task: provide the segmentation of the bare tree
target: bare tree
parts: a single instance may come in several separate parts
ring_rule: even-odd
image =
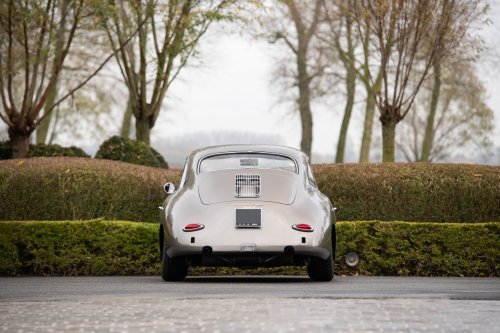
[[[200,39],[208,29],[213,21],[230,18],[229,11],[236,2],[232,0],[131,0],[129,1],[109,1],[114,11],[105,24],[109,40],[113,49],[117,54],[116,58],[129,93],[132,113],[135,118],[137,140],[149,143],[151,130],[154,126],[162,108],[162,103],[169,88],[189,59],[193,54]],[[125,46],[126,36],[130,35],[134,30],[138,30],[138,34],[129,45]]]
[[[65,37],[67,26],[67,18],[65,13],[68,9],[69,1],[61,1],[56,9],[61,18],[55,27],[55,39],[53,63],[52,66],[56,66],[59,61],[60,63],[66,37]],[[57,93],[59,78],[61,76],[58,76],[55,83],[50,87],[45,104],[43,113],[41,113],[44,118],[37,127],[36,134],[36,139],[37,143],[45,143],[49,129],[50,119],[52,114],[50,111],[57,98]]]
[[[373,36],[369,46],[364,45],[366,53],[370,48],[376,51],[370,53],[371,63],[380,69],[382,77],[380,91],[376,99],[376,104],[380,114],[380,119],[382,126],[383,148],[383,162],[390,162],[395,160],[395,139],[396,125],[411,111],[411,107],[420,88],[433,66],[445,58],[453,57],[466,37],[472,23],[478,20],[484,12],[480,0],[467,1],[463,0],[359,0],[351,3],[351,10],[356,27],[360,36],[364,36],[368,29]],[[375,76],[370,65],[368,68],[372,87],[375,87]],[[417,82],[410,86],[408,82]]]
[[[82,20],[74,37],[70,51],[66,57],[56,83],[51,87],[43,111],[38,116],[43,118],[35,131],[37,143],[50,143],[57,135],[53,130],[61,130],[61,125],[60,119],[78,119],[78,115],[70,116],[68,113],[77,111],[69,106],[75,103],[66,103],[66,105],[59,105],[53,110],[53,106],[64,91],[66,87],[72,87],[85,80],[88,75],[89,68],[96,68],[111,52],[106,39],[106,35],[99,29],[96,29],[95,9],[87,2],[86,4],[88,15],[92,15],[92,19]],[[59,62],[62,54],[62,50],[66,36],[69,32],[67,19],[61,19],[57,24],[54,39],[54,55],[52,61],[55,63]],[[94,84],[88,84],[81,88],[88,91],[78,93],[80,100],[83,96],[100,95],[99,87]],[[62,1],[58,10],[59,13],[64,13],[67,9],[68,1]],[[94,82],[102,78],[97,75]],[[70,124],[66,121],[64,129]],[[54,118],[57,112],[57,119]],[[59,126],[55,126],[57,122]]]
[[[26,157],[29,147],[29,138],[31,134],[42,120],[37,119],[57,81],[62,69],[63,63],[70,49],[74,36],[83,14],[84,0],[16,1],[3,1],[0,6],[0,88],[3,110],[0,114],[1,119],[7,124],[12,148],[13,157]],[[60,27],[67,24],[70,30],[63,40],[54,37]],[[57,42],[62,44],[57,61],[53,51]],[[23,87],[18,94],[14,94],[14,86]]]
[[[355,51],[356,45],[356,35],[353,31],[352,17],[348,14],[349,8],[349,1],[329,1],[324,3],[324,9],[328,30],[326,38],[322,38],[324,42],[330,45],[334,50],[337,56],[332,56],[330,65],[333,65],[336,59],[339,59],[345,73],[344,82],[345,82],[346,102],[344,110],[343,119],[340,127],[335,163],[343,163],[348,128],[354,105],[356,89],[357,68]]]
[[[482,96],[484,95],[479,83],[475,82],[475,75],[471,69],[478,58],[481,49],[479,39],[476,43],[464,43],[461,48],[461,52],[457,54],[451,59],[449,58],[433,64],[432,78],[433,82],[429,107],[425,124],[425,130],[422,142],[421,153],[419,159],[422,162],[427,162],[431,160],[431,154],[435,137],[436,128],[436,119],[438,112],[438,104],[442,98],[441,93],[443,82],[443,70],[447,71],[446,75],[450,78],[453,73],[449,73],[451,66],[455,73],[461,73],[465,75],[463,84],[456,81],[457,77],[455,76],[453,81],[455,85],[469,85],[472,92]],[[475,116],[471,114],[470,120],[472,121]],[[461,99],[461,96],[455,95],[456,99]],[[485,116],[488,112],[480,112]],[[479,106],[485,103],[480,103],[477,108],[482,108]],[[450,98],[449,94],[443,98]],[[438,47],[437,54],[441,51]]]
[[[66,140],[70,141],[79,140],[85,140],[85,144],[98,143],[103,141],[109,134],[110,128],[113,128],[115,116],[110,110],[112,105],[117,103],[114,98],[107,90],[102,89],[102,85],[96,85],[89,83],[84,88],[77,91],[63,103],[59,104],[52,112],[51,123],[47,133],[46,144],[52,144],[58,140]]]
[[[274,35],[274,40],[282,40],[293,54],[296,65],[296,71],[294,71],[295,83],[298,89],[298,109],[300,114],[301,126],[301,149],[310,157],[313,138],[313,121],[311,107],[311,102],[312,94],[311,87],[315,78],[321,75],[322,69],[317,60],[322,55],[317,53],[317,49],[313,51],[312,46],[314,38],[321,20],[323,0],[317,0],[305,2],[296,0],[277,0],[285,9],[282,13],[287,22],[291,22],[295,30],[293,34],[289,34],[287,30],[278,29],[275,23],[269,24],[269,28]]]
[[[370,35],[370,31],[366,29],[362,40],[364,53],[363,61],[358,72],[358,76],[364,87],[366,92],[365,113],[363,125],[363,131],[361,143],[359,162],[364,163],[369,162],[369,159],[372,141],[373,122],[375,113],[376,101],[375,99],[380,89],[381,81],[381,74],[380,70],[378,71],[373,84],[369,68],[370,64],[370,50],[369,45],[371,36]]]
[[[353,25],[350,9],[354,0],[332,0],[325,3],[325,11],[326,29],[319,31],[321,42],[333,49],[333,54],[328,57],[329,62],[328,69],[325,74],[337,76],[341,73],[346,73],[341,79],[345,84],[346,102],[337,146],[336,163],[343,162],[347,133],[354,105],[356,93],[358,88],[357,81],[362,83],[366,93],[365,100],[365,113],[359,162],[369,162],[375,104],[375,97],[380,87],[381,76],[379,72],[375,79],[374,90],[371,84],[371,78],[368,69],[370,62],[369,45],[372,31],[365,29],[364,36],[360,37]],[[337,67],[338,63],[341,67],[340,71]],[[334,91],[330,86],[330,92]]]
[[[13,158],[25,157],[28,153],[30,136],[37,127],[55,108],[72,95],[100,71],[113,55],[106,57],[94,71],[86,74],[85,79],[74,86],[65,90],[57,100],[52,95],[56,89],[57,83],[63,72],[65,63],[83,20],[94,20],[95,3],[84,0],[34,0],[18,1],[10,0],[0,2],[0,96],[2,103],[0,111],[0,119],[7,124]],[[46,108],[42,117],[41,112],[49,101],[51,105]],[[62,29],[66,30],[64,34],[60,34]]]
[[[397,145],[407,161],[419,161],[422,157],[423,143],[427,134],[427,125],[429,110],[435,102],[435,122],[432,128],[432,140],[427,161],[441,161],[449,156],[451,152],[466,148],[481,149],[487,148],[492,144],[490,139],[493,129],[493,112],[485,103],[486,88],[476,75],[474,66],[467,61],[445,65],[440,72],[440,87],[439,101],[435,101],[435,78],[431,77],[423,83],[423,88],[412,108],[414,109],[401,124],[403,130],[398,134]]]

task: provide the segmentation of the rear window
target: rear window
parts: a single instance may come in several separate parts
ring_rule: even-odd
[[[228,169],[242,169],[246,168],[261,169],[274,169],[283,170],[296,173],[298,172],[296,164],[292,158],[282,155],[258,153],[233,153],[229,154],[221,154],[207,157],[200,161],[199,170],[200,173]]]

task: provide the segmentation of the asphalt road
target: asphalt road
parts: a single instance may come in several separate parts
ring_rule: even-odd
[[[305,277],[191,277],[182,282],[165,283],[159,277],[36,277],[0,278],[0,331],[11,332],[223,332],[328,332],[336,331],[359,332],[500,332],[500,278],[335,277],[334,282],[324,283],[313,282]]]

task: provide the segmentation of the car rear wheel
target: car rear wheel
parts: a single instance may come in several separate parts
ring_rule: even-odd
[[[162,271],[161,276],[164,281],[179,281],[183,280],[186,276],[188,272],[188,266],[186,260],[184,256],[170,257],[166,255],[166,252],[164,248],[163,252],[162,263]]]
[[[334,275],[333,270],[333,260],[331,254],[326,260],[318,257],[311,257],[309,263],[307,267],[307,271],[310,278],[315,281],[331,281]]]

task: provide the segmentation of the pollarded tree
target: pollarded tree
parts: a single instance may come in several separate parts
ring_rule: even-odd
[[[136,139],[149,144],[151,130],[154,126],[162,108],[162,103],[170,86],[195,51],[199,41],[214,21],[231,18],[231,12],[237,2],[232,0],[140,0],[118,1],[110,0],[109,5],[113,14],[105,18],[104,25],[111,45],[116,54],[116,58],[129,93],[130,103],[136,126]],[[137,34],[129,44],[125,46],[126,38],[137,30]]]
[[[17,1],[11,0],[0,2],[0,93],[2,104],[0,117],[7,125],[12,148],[13,157],[26,157],[29,147],[29,137],[42,120],[39,116],[56,85],[74,38],[77,29],[84,14],[84,0],[73,0]],[[59,39],[58,33],[63,25],[69,32]],[[54,52],[57,47],[59,52]]]
[[[44,118],[37,127],[36,134],[36,142],[42,144],[46,143],[47,136],[48,136],[51,117],[53,113],[51,111],[53,105],[56,101],[57,97],[57,91],[60,79],[60,74],[57,78],[55,83],[51,85],[50,89],[47,95],[47,99],[44,106],[44,112],[40,114]],[[54,36],[55,40],[53,53],[54,53],[52,66],[56,66],[58,62],[60,62],[63,51],[64,43],[66,38],[65,35],[67,32],[67,19],[64,13],[68,10],[69,1],[61,1],[60,6],[56,9],[61,17],[55,28]]]
[[[286,67],[283,72],[286,72],[285,76],[291,76],[293,81],[294,88],[298,90],[297,107],[300,115],[301,125],[301,150],[305,152],[310,157],[313,138],[313,121],[311,107],[311,101],[316,93],[313,88],[314,82],[322,73],[324,68],[321,63],[322,51],[317,45],[316,34],[322,19],[323,4],[323,0],[306,1],[290,0],[278,0],[278,6],[273,10],[277,12],[277,18],[272,18],[272,22],[268,17],[263,23],[265,28],[272,37],[274,41],[283,41],[293,58],[294,62],[294,69]],[[289,29],[290,24],[293,28]]]
[[[365,53],[370,51],[371,63],[381,70],[381,86],[376,101],[382,127],[383,149],[383,162],[391,162],[395,160],[395,134],[397,124],[407,116],[422,84],[428,75],[432,67],[443,59],[453,57],[467,39],[471,24],[481,19],[487,8],[478,0],[360,0],[351,2],[352,16],[360,36],[364,36],[366,30],[371,32],[372,38],[369,45],[365,45]],[[372,87],[375,87],[375,77],[370,66],[369,71]]]
[[[82,101],[84,96],[91,100],[96,97],[101,100],[110,98],[110,91],[102,89],[102,77],[98,76],[93,80],[94,84],[86,84],[81,91],[64,102],[53,108],[54,104],[58,102],[58,98],[62,97],[67,87],[72,87],[87,79],[89,68],[97,68],[102,61],[108,57],[111,52],[104,33],[100,29],[96,29],[96,20],[95,12],[100,8],[95,6],[93,2],[87,0],[85,4],[88,14],[86,14],[87,19],[81,21],[72,43],[71,50],[67,55],[56,83],[51,88],[44,106],[44,111],[38,115],[43,118],[36,130],[36,143],[49,143],[62,132],[71,132],[70,127],[83,127],[81,119],[92,114],[90,109],[74,107],[82,103],[73,103],[77,100]],[[55,64],[60,61],[66,36],[69,32],[67,19],[60,19],[56,28],[52,60]],[[92,116],[98,117],[109,105],[102,103],[100,107],[95,108]],[[61,1],[58,12],[63,13],[67,11],[68,1]],[[97,128],[102,125],[98,122],[93,122],[92,127]],[[69,119],[74,120],[72,124]]]
[[[411,113],[401,124],[403,130],[398,136],[398,147],[408,161],[419,161],[422,157],[422,151],[428,129],[427,123],[430,109],[434,108],[434,118],[429,149],[426,161],[432,162],[441,161],[457,150],[470,148],[477,149],[488,148],[491,144],[491,136],[493,129],[493,111],[485,104],[486,94],[486,89],[484,85],[476,75],[474,66],[468,62],[463,60],[452,64],[447,64],[440,69],[440,92],[437,101],[435,95],[435,76],[431,76],[424,84],[421,92],[417,97]]]
[[[364,87],[366,92],[365,112],[363,126],[363,131],[361,143],[359,162],[361,163],[365,163],[369,162],[369,159],[372,141],[373,122],[375,114],[376,102],[376,96],[380,90],[381,78],[381,73],[378,69],[373,85],[372,82],[370,70],[370,50],[368,46],[370,42],[370,31],[365,30],[362,42],[363,44],[364,55],[361,67],[358,71],[358,76]]]
[[[471,125],[478,116],[483,119],[488,118],[489,110],[481,99],[485,96],[483,87],[481,82],[477,79],[473,69],[480,52],[482,49],[479,43],[461,48],[461,52],[452,58],[448,58],[433,64],[433,71],[428,80],[432,79],[432,86],[425,125],[425,130],[421,146],[420,156],[418,160],[422,162],[428,162],[436,157],[435,148],[437,141],[435,143],[437,127],[442,125],[443,118],[437,119],[439,103],[444,99],[446,106],[454,102],[453,99],[464,101],[464,96],[454,93],[460,91],[460,86],[467,86],[470,90],[470,94],[463,90],[462,92],[475,97],[475,105],[469,104],[466,112],[470,112],[470,116],[461,117],[462,121],[468,119],[471,121]],[[444,85],[446,89],[445,94],[446,95],[442,96],[442,91]],[[487,125],[484,129],[483,135],[487,135]],[[476,136],[482,136],[478,132]],[[437,53],[441,52],[438,48]]]
[[[380,73],[376,77],[374,91],[371,85],[370,76],[368,72],[369,54],[368,44],[371,38],[370,31],[366,30],[362,39],[356,32],[353,26],[353,20],[350,11],[350,2],[358,0],[331,0],[325,3],[325,28],[320,31],[320,40],[333,50],[333,54],[329,54],[329,61],[327,74],[338,76],[340,72],[345,74],[341,79],[345,83],[346,101],[337,147],[336,162],[340,163],[344,161],[344,154],[348,127],[353,109],[357,87],[356,81],[360,80],[366,91],[365,115],[360,154],[360,162],[368,162],[371,143],[373,121],[375,110],[375,96],[380,85]],[[336,67],[341,64],[341,71]],[[365,49],[360,45],[365,44]]]
[[[356,45],[356,35],[353,31],[352,17],[348,14],[349,8],[349,1],[329,1],[324,4],[325,18],[327,29],[327,34],[324,39],[325,43],[330,44],[336,55],[329,58],[332,59],[339,59],[345,73],[344,81],[346,88],[346,103],[343,118],[340,129],[335,161],[337,163],[343,163],[348,128],[353,109],[356,90],[357,67],[355,51]]]
[[[100,2],[91,0],[32,0],[18,1],[10,0],[0,2],[0,97],[1,101],[0,118],[7,125],[12,151],[12,157],[19,158],[27,156],[31,134],[54,109],[83,86],[102,69],[113,54],[109,55],[91,72],[87,63],[85,78],[73,86],[67,87],[57,95],[57,84],[63,72],[77,35],[82,33],[80,28],[85,21],[90,26],[95,25],[95,12],[101,9]]]

